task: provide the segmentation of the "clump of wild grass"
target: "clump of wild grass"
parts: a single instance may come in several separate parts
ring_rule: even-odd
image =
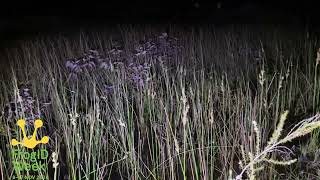
[[[51,100],[51,111],[46,113],[45,122],[50,128],[50,142],[48,147],[53,153],[48,173],[54,179],[174,179],[225,179],[234,172],[238,172],[238,149],[242,149],[242,157],[243,174],[252,174],[258,178],[267,179],[277,173],[277,168],[256,173],[264,162],[284,163],[273,158],[272,152],[290,151],[282,144],[310,132],[317,126],[317,116],[299,123],[289,119],[285,122],[295,127],[282,139],[285,116],[279,114],[288,108],[293,116],[303,115],[310,116],[316,112],[318,91],[313,88],[317,86],[318,75],[314,71],[314,58],[310,52],[314,52],[316,43],[300,39],[288,43],[283,37],[262,33],[253,38],[256,34],[249,32],[238,33],[234,32],[204,30],[196,31],[176,31],[179,41],[170,34],[164,33],[151,39],[129,30],[123,33],[124,44],[119,45],[109,41],[103,33],[81,35],[79,39],[56,38],[50,41],[40,40],[22,43],[21,48],[14,49],[7,55],[13,63],[15,72],[7,83],[1,82],[0,99],[1,109],[11,98],[18,81],[30,81],[36,98],[46,97]],[[0,159],[10,159],[9,137],[0,135],[1,143]],[[13,173],[10,161],[4,163],[0,162],[0,169],[4,177],[9,179]],[[305,67],[299,67],[299,57],[309,57]],[[275,129],[272,138],[268,139],[269,129]],[[1,124],[7,126],[7,122],[2,113]],[[252,130],[256,135],[246,139]],[[311,151],[307,143],[301,146]],[[256,73],[263,69],[257,79]],[[319,144],[314,139],[315,147]],[[304,174],[301,179],[309,177]],[[255,66],[251,61],[257,61]],[[143,41],[138,43],[140,37]],[[316,133],[312,138],[316,139]],[[8,128],[4,127],[6,133]]]

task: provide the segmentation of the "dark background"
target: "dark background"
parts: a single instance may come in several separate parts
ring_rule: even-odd
[[[83,2],[79,1],[69,2],[28,1],[18,2],[12,2],[8,4],[4,4],[0,6],[0,41],[1,46],[14,40],[21,39],[42,33],[50,33],[75,30],[81,27],[98,27],[125,23],[154,24],[160,23],[167,24],[188,24],[192,25],[197,24],[207,23],[219,25],[236,24],[259,24],[291,25],[313,29],[318,29],[320,23],[318,13],[319,9],[317,5],[308,1],[302,1],[298,2],[292,1],[288,2],[282,1],[258,1],[242,0],[234,1],[228,0],[216,1],[186,0],[182,2],[170,0],[170,1],[125,1],[117,0],[119,1],[89,1]]]

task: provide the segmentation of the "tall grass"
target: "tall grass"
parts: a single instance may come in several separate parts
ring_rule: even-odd
[[[235,27],[220,29],[209,27],[202,29],[180,29],[173,26],[169,35],[177,37],[182,48],[181,52],[175,54],[174,58],[157,61],[148,56],[137,59],[141,62],[149,62],[151,66],[147,74],[150,79],[143,87],[137,87],[128,81],[127,69],[120,65],[110,70],[91,71],[87,69],[81,73],[78,80],[69,80],[68,70],[65,66],[66,59],[80,56],[91,49],[95,49],[106,55],[115,42],[113,38],[101,32],[83,33],[74,37],[59,36],[52,38],[40,38],[33,41],[24,41],[16,48],[8,49],[6,56],[12,69],[9,76],[0,83],[0,106],[3,110],[0,130],[1,134],[0,169],[2,179],[10,179],[14,174],[10,157],[10,141],[16,119],[5,114],[5,105],[18,95],[20,83],[30,84],[33,97],[39,106],[41,99],[50,100],[50,106],[44,112],[43,120],[46,127],[42,133],[48,135],[51,139],[47,148],[53,156],[48,164],[47,174],[53,179],[191,179],[223,179],[234,178],[243,170],[239,164],[249,152],[258,154],[267,145],[269,138],[276,129],[282,112],[289,110],[286,123],[283,127],[282,134],[287,134],[298,122],[316,114],[319,110],[319,67],[316,63],[316,53],[319,46],[317,37],[307,38],[303,33],[289,34],[284,30],[270,32],[266,30]],[[290,157],[298,158],[297,162],[283,168],[273,164],[266,164],[263,169],[254,175],[260,179],[282,179],[286,177],[290,179],[311,179],[319,176],[319,165],[316,161],[316,152],[319,148],[319,131],[315,131],[311,136],[305,136],[303,141],[299,139],[282,145],[296,154],[271,152],[271,157],[285,160]],[[153,29],[126,26],[119,29],[126,54],[142,39],[146,39],[156,33],[161,33]],[[113,85],[113,92],[105,93],[104,86],[106,82]],[[306,164],[313,168],[302,168]],[[301,169],[302,173],[298,173],[295,169]],[[260,139],[255,138],[258,131]]]

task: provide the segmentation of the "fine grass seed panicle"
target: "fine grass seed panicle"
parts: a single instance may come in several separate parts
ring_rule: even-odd
[[[288,115],[289,111],[285,111],[281,114],[279,122],[271,137],[268,142],[266,147],[260,152],[260,138],[258,135],[260,132],[258,127],[256,121],[253,121],[253,125],[254,131],[256,135],[256,154],[252,154],[252,152],[245,152],[243,146],[240,147],[242,154],[242,162],[240,159],[239,165],[242,170],[240,174],[236,176],[236,180],[241,180],[243,175],[245,172],[250,179],[256,179],[256,172],[257,172],[263,169],[262,162],[266,162],[277,165],[287,166],[297,162],[297,159],[288,160],[282,161],[268,158],[268,156],[274,152],[279,151],[285,152],[292,151],[287,148],[281,145],[283,144],[310,133],[314,130],[320,127],[320,114],[316,114],[316,115],[310,118],[303,120],[299,123],[293,128],[291,130],[283,139],[279,139],[282,134],[283,128]],[[244,167],[243,162],[247,163]]]

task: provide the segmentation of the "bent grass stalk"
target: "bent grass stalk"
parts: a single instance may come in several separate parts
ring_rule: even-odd
[[[250,173],[248,173],[250,179],[255,179],[255,171],[258,171],[259,167],[254,167],[259,163],[265,161],[270,163],[272,164],[285,165],[289,165],[296,162],[298,160],[296,159],[284,161],[279,161],[271,159],[267,159],[266,156],[270,153],[274,152],[278,149],[280,148],[284,148],[286,147],[281,147],[280,145],[291,141],[298,137],[303,136],[307,134],[320,127],[320,114],[316,114],[316,115],[307,119],[303,120],[296,125],[290,131],[284,138],[280,139],[279,138],[281,135],[286,118],[287,120],[288,111],[285,111],[281,116],[280,120],[268,143],[268,144],[263,150],[261,153],[257,154],[253,157],[250,158],[250,161],[235,178],[238,180],[242,179],[243,174],[250,169]],[[257,127],[255,123],[252,124]],[[257,139],[259,139],[258,137],[257,135]]]

